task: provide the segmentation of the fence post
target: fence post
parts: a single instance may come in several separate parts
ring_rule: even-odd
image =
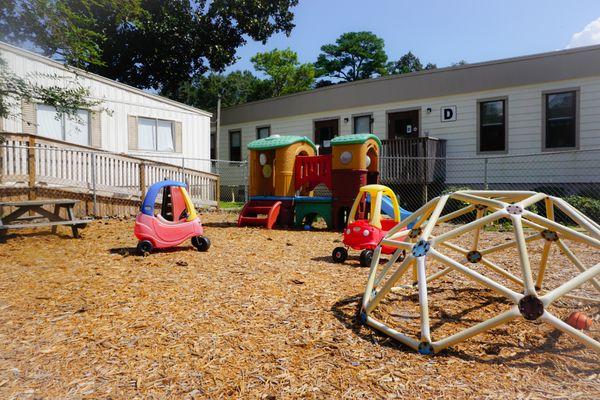
[[[139,167],[139,187],[141,192],[140,197],[141,198],[143,197],[146,189],[145,187],[146,177],[145,164],[144,162],[140,162]]]
[[[484,189],[487,190],[488,190],[489,186],[488,185],[488,158],[484,158]]]
[[[28,178],[28,200],[35,200],[36,198],[35,186],[36,180],[36,173],[35,169],[36,165],[35,146],[35,137],[29,135],[28,144]]]
[[[91,177],[92,181],[93,201],[93,210],[94,216],[98,216],[97,198],[96,167],[96,153],[92,151],[91,156]]]
[[[216,189],[215,193],[216,197],[215,200],[217,204],[217,209],[220,209],[220,182],[221,178],[220,175],[217,175],[216,182]]]
[[[183,182],[187,184],[189,188],[189,183],[185,181],[185,157],[182,156],[181,163],[181,182]]]
[[[244,185],[245,187],[244,192],[245,202],[246,204],[249,200],[249,195],[248,190],[249,192],[248,175],[248,161],[246,160],[243,165],[244,173],[243,172],[244,178]]]

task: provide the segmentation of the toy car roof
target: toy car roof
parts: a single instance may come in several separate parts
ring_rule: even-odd
[[[156,198],[160,190],[165,187],[175,186],[178,187],[186,187],[188,186],[184,183],[172,180],[164,180],[155,183],[148,188],[140,209],[142,213],[149,215],[153,215],[154,210],[154,206]]]

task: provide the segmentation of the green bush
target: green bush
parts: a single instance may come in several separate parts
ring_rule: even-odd
[[[443,215],[456,211],[469,205],[469,203],[464,202],[460,200],[449,199],[444,208]],[[451,221],[451,223],[467,223],[475,220],[476,212],[472,211]],[[473,190],[472,188],[464,186],[448,186],[442,191],[441,195],[444,195],[459,191],[469,190]]]
[[[584,214],[597,223],[600,223],[600,200],[589,197],[575,195],[564,197],[564,200]]]

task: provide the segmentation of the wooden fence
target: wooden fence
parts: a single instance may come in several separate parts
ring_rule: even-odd
[[[190,169],[175,165],[105,151],[26,134],[3,134],[4,143],[0,144],[0,189],[29,188],[30,198],[34,198],[36,189],[44,188],[62,190],[81,194],[86,193],[94,197],[112,198],[139,201],[150,184],[163,179],[174,179],[188,183],[192,200],[196,206],[217,206],[219,195],[219,175]]]
[[[446,177],[446,141],[442,139],[423,137],[418,138],[403,138],[387,140],[382,140],[382,148],[380,160],[380,178],[383,183],[388,184],[396,183],[399,184],[428,184],[434,182],[444,181]]]

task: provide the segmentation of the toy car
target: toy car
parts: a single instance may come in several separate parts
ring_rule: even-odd
[[[136,217],[134,233],[139,240],[136,250],[141,254],[149,253],[155,248],[168,248],[176,246],[190,238],[193,246],[199,251],[207,251],[211,244],[209,239],[203,235],[203,228],[184,183],[170,180],[165,180],[151,185],[147,191],[141,207],[141,211]],[[156,199],[162,188],[163,192],[161,210],[160,214],[154,215]]]
[[[382,185],[367,185],[360,188],[359,193],[354,202],[348,217],[348,222],[343,234],[343,242],[346,247],[336,247],[331,254],[334,262],[341,263],[345,262],[348,256],[348,247],[357,250],[362,250],[359,257],[361,266],[370,267],[373,252],[387,232],[399,223],[401,218],[408,217],[410,213],[400,208],[395,193],[389,188]],[[383,245],[382,254],[392,254],[397,249]],[[382,218],[382,212],[393,218]],[[367,210],[367,203],[371,204]]]

